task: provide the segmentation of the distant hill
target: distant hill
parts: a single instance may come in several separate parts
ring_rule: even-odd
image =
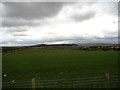
[[[77,44],[40,44],[36,45],[33,45],[29,47],[42,47],[40,46],[45,47],[54,47],[67,46],[77,46]]]

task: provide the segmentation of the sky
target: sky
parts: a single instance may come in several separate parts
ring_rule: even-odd
[[[45,44],[69,44],[73,43],[80,44],[88,44],[93,43],[91,44],[102,43],[109,43],[113,44],[114,43],[118,43],[118,3],[116,2],[4,2],[1,4],[2,8],[2,25],[0,33],[0,45],[5,46],[22,46],[26,45]]]

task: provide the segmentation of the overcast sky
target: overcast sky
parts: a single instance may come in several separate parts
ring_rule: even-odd
[[[4,46],[28,45],[41,44],[48,44],[77,43],[81,44],[86,43],[117,43],[118,41],[118,3],[116,2],[6,2],[2,3],[2,31],[0,31],[0,44]]]

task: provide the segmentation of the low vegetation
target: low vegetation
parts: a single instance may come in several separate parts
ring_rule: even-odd
[[[92,77],[103,76],[106,74],[104,73],[109,73],[111,75],[117,75],[118,71],[118,51],[114,51],[112,50],[108,51],[96,50],[86,51],[77,49],[69,48],[59,48],[61,49],[55,48],[35,48],[31,47],[33,48],[21,49],[23,50],[17,50],[12,52],[10,51],[6,53],[7,52],[3,52],[3,62],[2,60],[3,66],[3,82],[12,82],[13,80],[16,81],[29,81],[33,78],[37,79],[38,80],[46,80],[51,79],[49,80],[58,79],[68,79],[86,77]]]

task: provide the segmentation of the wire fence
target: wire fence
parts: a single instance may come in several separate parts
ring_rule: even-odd
[[[93,77],[81,78],[71,79],[67,79],[51,80],[38,80],[32,79],[32,81],[24,82],[3,82],[2,87],[5,88],[119,88],[119,77],[117,76],[113,76],[109,77],[110,76],[106,77]]]

